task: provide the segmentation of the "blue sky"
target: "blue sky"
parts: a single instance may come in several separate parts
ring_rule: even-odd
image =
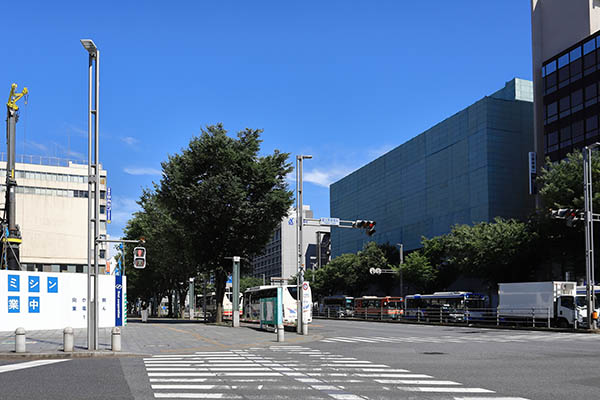
[[[160,179],[160,162],[184,148],[201,127],[221,122],[232,134],[246,127],[263,129],[263,152],[268,153],[276,149],[293,154],[312,154],[314,159],[305,161],[305,204],[311,204],[316,217],[329,216],[329,184],[501,87],[513,77],[531,79],[530,1],[516,0],[490,1],[323,1],[270,1],[153,1],[123,2],[41,1],[11,2],[0,18],[6,34],[0,42],[0,88],[7,98],[11,83],[29,87],[30,96],[17,127],[17,152],[80,159],[87,153],[87,54],[78,39],[91,37],[101,51],[100,158],[108,172],[113,194],[113,222],[107,230],[117,237],[136,206],[141,190]]]

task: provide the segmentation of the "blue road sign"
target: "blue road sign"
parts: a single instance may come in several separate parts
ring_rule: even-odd
[[[8,275],[8,291],[11,292],[19,292],[20,290],[20,277],[17,275]]]
[[[28,286],[29,292],[40,292],[40,277],[38,276],[29,276],[28,279]]]

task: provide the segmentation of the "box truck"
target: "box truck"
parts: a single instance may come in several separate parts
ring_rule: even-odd
[[[537,320],[541,323],[549,320],[551,325],[564,328],[568,327],[587,326],[587,309],[586,296],[578,293],[577,284],[573,282],[550,281],[544,282],[500,283],[498,293],[499,297],[498,314],[500,319],[507,322],[511,321],[515,322]]]

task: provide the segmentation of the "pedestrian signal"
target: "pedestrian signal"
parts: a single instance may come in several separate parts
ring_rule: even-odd
[[[145,268],[146,264],[146,249],[143,247],[137,247],[135,248],[134,249],[134,267],[138,269],[141,269]]]

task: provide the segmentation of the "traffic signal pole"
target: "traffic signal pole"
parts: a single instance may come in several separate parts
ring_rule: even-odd
[[[296,173],[296,187],[297,191],[296,202],[297,239],[297,333],[307,335],[308,333],[308,324],[305,323],[303,316],[303,297],[304,264],[303,243],[303,181],[303,160],[313,158],[309,155],[300,155],[296,157],[297,164]]]

